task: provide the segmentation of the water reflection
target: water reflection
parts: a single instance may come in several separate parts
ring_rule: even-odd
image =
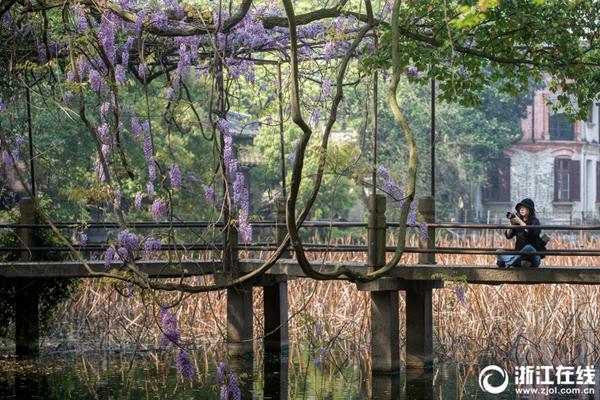
[[[227,372],[236,374],[242,399],[260,400],[265,399],[374,399],[468,399],[473,398],[498,400],[516,398],[516,389],[512,383],[503,394],[495,395],[481,391],[477,379],[481,366],[448,362],[436,365],[430,370],[404,370],[394,375],[370,375],[368,360],[352,359],[343,350],[331,351],[322,363],[315,363],[315,353],[297,347],[284,354],[258,354],[256,358],[221,359],[219,351],[210,354],[205,351],[194,351],[192,360],[198,374],[193,382],[185,381],[176,371],[173,354],[161,352],[148,352],[141,354],[90,354],[74,356],[57,355],[45,356],[36,361],[19,361],[14,358],[0,358],[0,399],[192,399],[219,399],[221,386],[217,382],[216,367],[219,362],[227,362]],[[564,396],[549,394],[546,399],[588,398],[584,396]]]

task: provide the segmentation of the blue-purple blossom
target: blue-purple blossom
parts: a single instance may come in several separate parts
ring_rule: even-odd
[[[0,99],[0,112],[2,112],[2,113],[6,111],[6,105],[2,99]]]
[[[144,257],[148,257],[155,253],[159,252],[161,249],[161,243],[160,239],[154,238],[147,238],[145,242],[144,243]]]
[[[104,84],[103,80],[100,75],[99,72],[92,68],[89,72],[88,76],[90,84],[91,89],[98,94],[102,93],[104,89]]]
[[[181,333],[177,326],[177,322],[176,318],[169,310],[165,308],[161,308],[161,328],[163,335],[161,339],[160,346],[165,347],[172,343],[174,346],[178,345],[181,337]]]
[[[321,114],[319,109],[316,108],[312,111],[310,119],[310,123],[312,126],[314,128],[318,126],[320,120]]]
[[[110,102],[105,102],[101,105],[100,110],[101,117],[103,120],[107,120],[108,119],[108,115],[110,110],[111,104]]]
[[[323,325],[321,322],[317,322],[314,327],[315,335],[318,340],[323,340],[325,336],[324,334],[324,330]]]
[[[185,378],[189,380],[193,380],[196,375],[194,367],[191,362],[188,353],[184,350],[182,348],[177,356],[176,362],[176,366],[179,373]]]
[[[107,123],[105,121],[103,124],[98,127],[98,132],[100,139],[103,143],[109,143],[110,141],[110,129]]]
[[[129,259],[129,251],[126,249],[128,248],[120,247],[117,249],[117,253],[122,261],[126,263]]]
[[[147,63],[140,63],[138,67],[138,74],[141,79],[145,78],[146,64]]]
[[[231,396],[232,400],[240,400],[241,398],[241,391],[238,383],[236,374],[234,373],[229,373],[228,378],[229,382],[228,387],[228,391]]]
[[[116,24],[112,18],[112,13],[106,10],[101,17],[100,25],[98,33],[98,38],[102,46],[110,64],[114,65],[116,60],[115,37]]]
[[[155,192],[153,183],[152,181],[148,181],[147,184],[147,193],[150,200],[152,200]]]
[[[423,223],[419,223],[420,235],[420,239],[423,240],[428,240],[429,237],[427,224],[424,221]]]
[[[13,164],[13,162],[11,156],[9,152],[5,150],[3,150],[2,153],[2,159],[5,170],[7,170],[11,168]]]
[[[143,193],[139,191],[137,192],[136,192],[134,200],[134,206],[136,210],[140,210],[141,209]]]
[[[463,303],[465,298],[465,291],[463,285],[455,285],[455,293],[456,297],[459,302]]]
[[[144,155],[146,162],[150,162],[152,160],[153,156],[153,152],[152,141],[150,135],[145,135],[143,149]]]
[[[83,247],[87,246],[88,240],[88,235],[85,233],[80,233],[79,236],[79,242],[82,247]]]
[[[107,270],[110,266],[114,258],[116,252],[114,247],[110,246],[112,247],[107,248],[105,252],[104,261],[105,270],[106,268]]]
[[[44,43],[40,43],[39,45],[38,43],[38,52],[39,62],[42,64],[46,64],[48,61],[47,55],[47,51],[46,47]]]
[[[70,91],[66,91],[63,93],[62,100],[64,104],[68,104],[72,97],[73,97],[73,93]]]
[[[168,87],[166,93],[166,98],[167,100],[171,100],[173,96],[174,90],[172,87]]]
[[[179,190],[181,187],[182,180],[181,173],[179,166],[177,164],[173,163],[170,167],[169,169],[169,173],[171,185],[174,190]]]
[[[247,244],[251,243],[252,239],[252,226],[249,221],[248,217],[248,213],[241,209],[239,211],[239,228],[240,238],[243,244]]]
[[[328,97],[330,95],[331,89],[331,84],[329,80],[323,80],[322,89],[322,93],[324,97]]]
[[[123,65],[119,64],[115,67],[115,79],[118,84],[122,86],[125,85],[127,78],[126,79],[125,69]]]
[[[385,167],[381,166],[378,166],[376,170],[377,175],[378,175],[387,180],[389,179],[389,173]]]
[[[160,199],[155,199],[152,204],[151,208],[151,212],[154,222],[158,222],[166,215],[167,211],[167,207],[165,203]]]
[[[227,366],[224,362],[219,362],[217,366],[216,373],[216,378],[217,384],[221,385],[225,383],[225,379],[227,372]]]
[[[142,131],[142,127],[139,121],[137,114],[134,112],[132,112],[131,117],[131,130],[135,138],[137,139]]]
[[[120,232],[117,237],[120,246],[127,249],[132,252],[137,251],[140,241],[139,237],[135,234],[130,232],[127,229]]]
[[[204,194],[207,201],[207,202],[212,203],[216,202],[215,201],[215,192],[213,188],[211,187],[205,187],[204,190]]]
[[[75,23],[77,27],[78,32],[83,35],[84,34],[88,33],[88,28],[85,11],[83,6],[81,4],[77,3],[73,6],[73,10],[75,19]]]

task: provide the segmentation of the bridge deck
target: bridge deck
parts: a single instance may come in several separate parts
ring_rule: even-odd
[[[493,266],[469,265],[439,265],[402,265],[390,271],[389,277],[410,280],[441,280],[458,279],[472,283],[491,284],[531,284],[554,283],[585,284],[600,284],[600,267],[584,266],[545,266],[535,269],[500,269]],[[62,278],[91,277],[82,264],[76,261],[66,262],[22,262],[0,263],[0,277],[11,278]],[[177,263],[169,264],[161,259],[151,261],[140,261],[136,263],[139,269],[151,277],[162,277],[162,278],[206,275],[221,270],[221,262],[217,260],[187,260]],[[293,277],[305,277],[304,273],[295,261],[290,259],[281,259],[266,273]],[[240,260],[240,268],[242,272],[249,272],[261,264],[262,260]],[[105,272],[104,261],[90,261],[89,266],[96,272]],[[332,271],[337,263],[329,263],[317,264],[320,271]],[[364,264],[351,264],[353,270],[365,272]],[[119,268],[121,264],[116,262],[110,267]]]

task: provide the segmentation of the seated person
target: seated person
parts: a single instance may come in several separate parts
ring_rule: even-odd
[[[539,247],[541,230],[538,228],[527,228],[523,229],[507,229],[504,234],[508,240],[516,236],[515,249],[521,253],[511,255],[497,254],[497,266],[501,268],[519,267],[523,267],[527,268],[531,267],[535,268],[540,265],[542,256],[536,255],[528,255],[527,253],[531,252],[542,251]],[[541,225],[535,214],[535,208],[533,200],[526,198],[516,205],[517,214],[511,214],[506,216],[510,218],[511,225],[519,225],[523,226],[532,225]],[[502,248],[497,252],[502,253]]]

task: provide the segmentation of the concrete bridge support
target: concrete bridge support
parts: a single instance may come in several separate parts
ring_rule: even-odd
[[[34,279],[18,278],[13,281],[15,285],[15,330],[16,352],[16,356],[37,356],[39,352],[39,295]],[[35,209],[33,200],[30,198],[22,198],[20,202],[21,224],[35,224]],[[20,228],[19,234],[23,247],[31,247],[35,246],[34,234],[33,228]],[[37,257],[34,251],[25,250],[21,252],[21,261],[36,261]]]

